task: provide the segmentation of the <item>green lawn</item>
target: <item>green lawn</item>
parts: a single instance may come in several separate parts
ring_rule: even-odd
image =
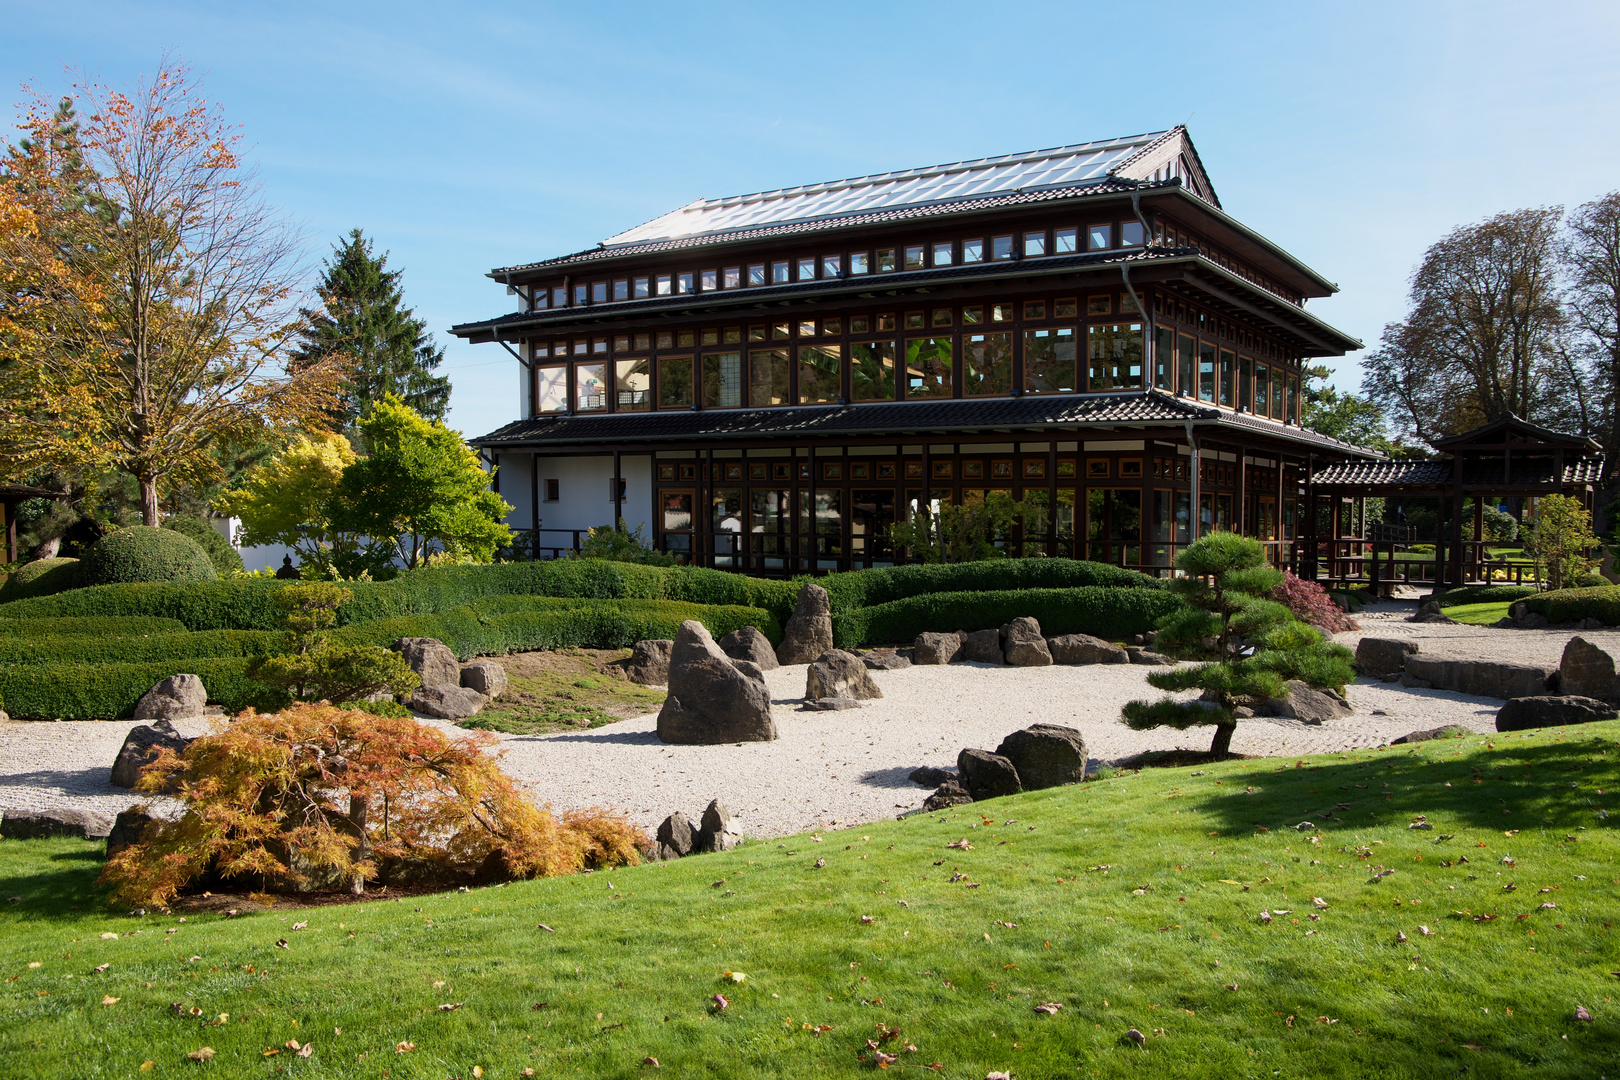
[[[1477,625],[1492,625],[1506,617],[1513,601],[1501,601],[1503,602],[1463,604],[1443,608],[1444,614],[1459,622]]]
[[[1236,1077],[1620,1076],[1619,837],[1600,807],[1620,785],[1620,720],[1572,729],[1460,739],[1308,759],[1248,761],[1135,774],[964,807],[957,812],[750,845],[722,856],[432,897],[221,918],[113,915],[95,898],[96,846],[72,841],[0,841],[0,895],[22,899],[0,909],[0,1060],[8,1077],[463,1077],[639,1077],[659,1075],[737,1077],[847,1076],[873,1070],[869,1039],[904,1067],[939,1065],[943,1077],[1215,1076]],[[185,1057],[205,1045],[216,1053],[205,1066]],[[1146,1052],[1123,1037],[1133,1026],[1146,1035]],[[287,1041],[315,1044],[302,1060]]]

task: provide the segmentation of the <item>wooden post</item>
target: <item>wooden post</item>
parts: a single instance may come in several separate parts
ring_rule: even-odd
[[[1046,553],[1048,558],[1057,556],[1057,523],[1058,497],[1056,441],[1049,438],[1047,459],[1048,487],[1048,518],[1046,534]]]
[[[1443,496],[1437,499],[1437,531],[1435,549],[1434,582],[1433,594],[1437,595],[1445,590],[1445,583],[1447,534],[1447,499]]]
[[[1476,494],[1474,501],[1474,511],[1473,518],[1474,536],[1473,557],[1470,561],[1475,567],[1476,577],[1485,578],[1485,565],[1483,539],[1483,497]]]
[[[610,527],[616,529],[622,516],[620,488],[622,482],[621,453],[618,449],[613,452],[613,468],[612,489],[610,494],[612,506],[612,516],[610,520]]]
[[[1465,568],[1464,546],[1462,525],[1463,507],[1463,495],[1459,484],[1453,496],[1453,505],[1452,524],[1455,547],[1454,555],[1455,561],[1452,572],[1453,585],[1460,587],[1464,584]]]
[[[540,525],[539,500],[538,452],[531,452],[531,557],[534,562],[539,560],[540,543],[539,532]]]

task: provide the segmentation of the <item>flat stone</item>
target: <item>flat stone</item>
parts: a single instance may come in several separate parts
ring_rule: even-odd
[[[1049,724],[1036,724],[1008,735],[997,748],[996,755],[1005,758],[1012,764],[1019,782],[1024,790],[1036,790],[1079,782],[1084,779],[1087,765],[1087,751],[1081,732],[1073,728]]]
[[[694,851],[695,839],[695,832],[690,822],[682,811],[677,811],[665,819],[657,828],[656,839],[661,848],[666,848],[676,857],[683,857]]]
[[[862,663],[870,670],[897,670],[913,666],[911,659],[896,652],[873,652],[861,656]]]
[[[913,648],[913,663],[919,665],[935,665],[948,664],[961,659],[961,653],[966,636],[960,631],[947,633],[924,632],[916,638]]]
[[[437,639],[427,638],[401,638],[395,647],[421,679],[421,687],[425,689],[438,687],[461,688],[461,668],[454,652]]]
[[[642,685],[667,685],[669,678],[670,658],[674,643],[673,639],[653,639],[636,642],[628,659],[619,662],[628,680]]]
[[[1125,649],[1130,663],[1145,666],[1176,666],[1178,662],[1176,659],[1148,648],[1130,646]]]
[[[55,837],[72,837],[85,840],[103,839],[109,835],[114,820],[106,815],[80,810],[14,811],[0,811],[0,837],[8,839],[29,839]]]
[[[813,662],[816,658],[835,647],[829,597],[824,587],[808,582],[802,587],[793,612],[784,628],[784,640],[776,649],[777,660],[784,665]]]
[[[146,826],[155,819],[141,807],[134,807],[119,813],[113,821],[106,839],[106,856],[110,858],[124,848],[139,841]]]
[[[1017,793],[1023,789],[1015,766],[1006,757],[980,749],[966,748],[959,752],[958,761],[959,781],[976,801]]]
[[[1000,630],[995,628],[967,633],[959,658],[962,662],[974,662],[998,665],[1005,665],[1005,657],[1002,651]]]
[[[1125,648],[1092,636],[1083,634],[1065,634],[1048,638],[1047,644],[1054,663],[1064,665],[1123,664],[1130,662],[1130,656]]]
[[[768,639],[759,629],[753,626],[747,626],[730,633],[718,641],[718,645],[722,652],[734,659],[749,661],[757,665],[762,671],[775,669],[780,666],[777,656]]]
[[[921,809],[926,812],[932,812],[970,803],[974,801],[973,797],[956,779],[952,778],[941,783],[938,787],[923,803]]]
[[[115,786],[132,789],[138,781],[142,768],[156,760],[162,749],[167,748],[180,754],[191,741],[180,735],[167,719],[159,719],[153,724],[136,726],[130,730],[111,768],[109,782]]]
[[[1500,732],[1579,724],[1599,720],[1613,719],[1618,715],[1615,707],[1593,698],[1561,695],[1522,696],[1507,701],[1497,715],[1495,728]]]
[[[1577,635],[1570,639],[1563,652],[1559,669],[1559,689],[1562,694],[1588,697],[1600,700],[1614,700],[1618,698],[1616,682],[1616,667],[1613,657],[1598,646]]]
[[[1404,670],[1407,676],[1425,682],[1433,688],[1479,696],[1506,699],[1542,695],[1547,693],[1548,679],[1555,670],[1539,666],[1471,660],[1444,660],[1415,655],[1406,658]]]
[[[194,718],[204,715],[207,695],[203,681],[196,674],[178,674],[157,682],[137,703],[132,717],[137,720],[165,720]]]
[[[1326,691],[1318,690],[1299,680],[1289,680],[1286,684],[1286,693],[1283,698],[1267,700],[1263,715],[1297,719],[1308,724],[1319,725],[1326,721],[1350,715],[1353,711],[1342,699]]]
[[[457,685],[453,686],[436,685],[420,687],[413,692],[408,702],[408,707],[416,712],[441,719],[456,721],[475,715],[488,703],[489,699],[475,690]]]
[[[497,698],[506,691],[509,685],[508,677],[502,665],[492,659],[477,659],[463,666],[460,672],[460,686],[473,690],[491,699]]]
[[[864,708],[863,702],[850,697],[836,696],[814,699],[806,699],[800,707],[801,711],[839,711]]]
[[[1019,617],[1002,626],[1000,632],[1002,651],[1006,664],[1013,666],[1050,666],[1053,662],[1053,657],[1042,634],[1038,621],[1031,617]]]
[[[934,787],[947,782],[956,782],[957,776],[954,770],[929,766],[922,766],[913,770],[908,775],[908,780],[912,783],[927,787]]]
[[[1362,674],[1374,677],[1382,677],[1389,674],[1402,672],[1407,658],[1420,652],[1418,644],[1410,639],[1365,637],[1357,645],[1355,656],[1356,667]]]
[[[824,653],[807,669],[805,698],[809,700],[832,698],[850,698],[858,700],[881,699],[883,694],[871,677],[869,670],[859,657],[849,651],[833,649]]]
[[[1440,727],[1415,731],[1392,740],[1390,745],[1398,745],[1411,744],[1449,737],[1459,734],[1467,734],[1469,730],[1458,725],[1445,725]],[[1376,709],[1374,715],[1381,714]]]
[[[683,622],[671,653],[668,695],[658,716],[657,733],[664,743],[698,745],[774,740],[778,735],[771,716],[770,692],[761,678],[754,678],[742,671],[720,650],[705,627],[692,619]]]

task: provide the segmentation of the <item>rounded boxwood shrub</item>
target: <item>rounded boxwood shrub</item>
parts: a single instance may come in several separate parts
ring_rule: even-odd
[[[25,600],[32,596],[47,596],[77,587],[79,583],[79,559],[38,559],[18,567],[0,588],[0,604],[13,600]]]
[[[207,554],[216,572],[221,576],[244,571],[244,565],[239,553],[211,523],[201,517],[175,516],[164,520],[162,527],[188,537],[198,543]]]
[[[81,583],[87,586],[142,582],[197,582],[218,580],[218,575],[206,552],[193,540],[175,531],[147,526],[132,526],[108,534],[95,544],[81,561]]]

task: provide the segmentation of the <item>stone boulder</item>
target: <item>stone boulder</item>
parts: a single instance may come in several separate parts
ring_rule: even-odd
[[[1326,721],[1350,715],[1353,711],[1343,699],[1329,690],[1318,690],[1299,680],[1288,680],[1285,685],[1285,697],[1269,699],[1262,710],[1257,710],[1261,715],[1296,719],[1308,724],[1319,725]]]
[[[1049,666],[1053,664],[1053,657],[1042,634],[1038,621],[1031,617],[1019,617],[1002,626],[999,630],[1003,655],[1006,663],[1013,666]]]
[[[959,782],[976,800],[980,800],[1018,793],[1022,787],[1017,770],[1008,758],[980,749],[966,748],[959,752],[958,761]]]
[[[1515,698],[1507,701],[1497,715],[1496,730],[1503,732],[1569,725],[1617,718],[1616,708],[1602,701],[1587,697],[1563,695],[1540,695]]]
[[[659,826],[656,833],[657,857],[663,861],[687,856],[695,850],[696,837],[690,822],[683,812],[677,811],[664,820]]]
[[[138,806],[119,813],[113,821],[106,838],[106,856],[110,858],[124,848],[139,841],[146,826],[155,819],[142,808]]]
[[[800,707],[800,711],[842,711],[863,708],[865,703],[850,697],[837,696],[815,699],[806,699]]]
[[[489,699],[496,699],[508,689],[509,681],[503,666],[494,660],[486,659],[477,659],[462,667],[460,673],[460,686],[473,690]]]
[[[1430,623],[1451,624],[1456,621],[1443,614],[1439,601],[1431,600],[1421,604],[1417,613],[1407,618],[1407,622],[1422,623]]]
[[[111,768],[110,783],[123,788],[133,788],[138,780],[142,768],[156,760],[161,749],[168,748],[178,753],[183,751],[190,741],[181,735],[167,719],[161,719],[150,725],[139,725],[131,729],[119,751]]]
[[[29,839],[66,836],[87,840],[103,839],[109,835],[113,822],[109,816],[81,810],[13,811],[0,812],[0,838],[13,839]]]
[[[1036,724],[1008,735],[997,748],[995,754],[1010,762],[1023,789],[1034,790],[1076,783],[1084,779],[1088,757],[1082,735],[1077,729],[1051,724]]]
[[[674,643],[672,639],[641,640],[634,644],[631,656],[620,663],[627,679],[632,682],[645,685],[667,685],[669,678],[670,658]]]
[[[1130,658],[1126,649],[1090,635],[1080,634],[1065,634],[1049,638],[1047,643],[1053,662],[1062,665],[1120,664],[1130,663]]]
[[[424,686],[412,692],[407,704],[412,711],[445,720],[458,721],[476,714],[489,702],[489,698],[473,689],[456,685],[442,685]]]
[[[829,597],[824,588],[811,582],[802,587],[793,612],[784,628],[784,639],[775,651],[778,661],[784,665],[808,663],[835,647]]]
[[[1566,645],[1561,658],[1559,689],[1562,694],[1580,696],[1609,701],[1620,700],[1620,687],[1617,687],[1615,661],[1607,652],[1579,636],[1574,636]]]
[[[719,852],[731,850],[740,843],[742,837],[730,830],[731,818],[729,812],[719,800],[711,801],[701,816],[700,825],[694,840],[694,850],[701,852]]]
[[[912,660],[897,652],[884,650],[861,655],[862,663],[870,670],[898,670],[912,666]]]
[[[207,695],[203,681],[196,674],[178,674],[158,682],[137,703],[132,717],[137,720],[168,720],[201,717],[205,712]]]
[[[808,667],[805,698],[810,701],[832,698],[847,698],[859,700],[880,699],[883,694],[872,678],[868,669],[858,656],[848,651],[834,649],[826,652]]]
[[[740,671],[715,643],[708,630],[698,621],[683,621],[670,653],[669,693],[658,716],[657,732],[664,743],[698,745],[774,740],[778,736],[772,719],[770,694],[764,682]]]
[[[921,809],[925,812],[932,812],[970,803],[974,801],[973,797],[954,777],[941,783],[937,788],[923,803]]]
[[[1472,734],[1468,729],[1459,725],[1446,725],[1439,727],[1415,731],[1392,740],[1390,745],[1405,745],[1462,735]]]
[[[1004,665],[1006,661],[1002,650],[1000,630],[992,628],[967,633],[959,657],[960,661],[983,663],[995,665]]]
[[[1544,695],[1554,669],[1539,666],[1467,660],[1442,660],[1413,654],[1405,660],[1403,683],[1410,686],[1422,686],[1479,696],[1503,699]]]
[[[960,659],[966,635],[959,631],[948,633],[924,632],[916,638],[913,648],[913,663],[919,665],[938,665],[952,663]]]
[[[936,787],[943,783],[957,781],[957,774],[954,770],[930,766],[921,766],[911,771],[907,778],[909,782],[925,787]]]
[[[1149,648],[1132,645],[1125,648],[1129,662],[1136,665],[1153,666],[1177,666],[1178,660]]]
[[[395,647],[420,678],[422,689],[441,687],[461,688],[461,668],[454,652],[437,639],[427,638],[401,638]]]
[[[763,671],[772,670],[780,666],[778,659],[767,637],[755,626],[746,626],[728,634],[718,641],[719,648],[729,657],[754,663]]]
[[[1407,658],[1420,652],[1418,644],[1414,641],[1398,638],[1363,637],[1358,644],[1355,653],[1355,665],[1363,675],[1378,678],[1403,672]]]

